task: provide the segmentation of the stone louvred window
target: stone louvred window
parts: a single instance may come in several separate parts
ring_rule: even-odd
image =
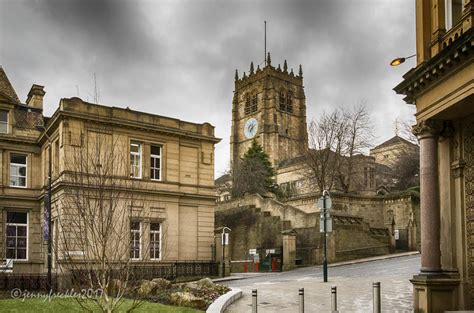
[[[251,100],[249,95],[247,95],[245,101],[245,114],[247,115],[251,113]]]
[[[257,95],[253,95],[252,99],[251,112],[253,113],[257,112],[258,108],[258,106]]]
[[[287,104],[286,111],[289,113],[293,113],[293,96],[291,92],[288,92],[287,95]]]
[[[283,91],[279,93],[279,107],[281,111],[286,111],[286,99],[285,94]]]

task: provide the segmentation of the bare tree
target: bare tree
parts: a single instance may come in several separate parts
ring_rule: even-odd
[[[306,162],[309,169],[309,176],[313,178],[320,191],[327,189],[340,188],[345,192],[349,192],[354,178],[354,171],[355,161],[354,156],[366,152],[372,144],[373,135],[373,127],[371,121],[370,116],[364,102],[349,109],[337,108],[331,114],[323,113],[317,121],[311,121],[309,125],[309,148],[306,154]]]
[[[397,178],[393,187],[397,190],[405,190],[409,188],[419,186],[420,161],[420,156],[419,145],[417,137],[413,134],[412,129],[413,126],[416,122],[414,118],[401,121],[397,120],[397,135],[406,140],[408,142],[397,148],[395,162],[392,167],[394,174]]]
[[[92,311],[91,304],[96,305],[104,312],[114,312],[123,302],[124,296],[132,290],[132,269],[134,265],[131,260],[139,253],[141,258],[145,258],[149,250],[141,239],[143,231],[133,232],[134,223],[141,219],[143,202],[133,190],[134,182],[130,177],[130,170],[126,142],[107,128],[98,126],[92,129],[89,125],[87,136],[80,135],[81,144],[65,147],[65,169],[62,178],[65,186],[64,191],[59,197],[58,228],[58,241],[57,245],[58,265],[63,272],[73,274],[73,282],[103,291],[91,302],[78,298],[76,299],[84,310]],[[135,299],[131,308],[137,307],[141,302]]]
[[[342,123],[344,123],[343,141],[341,153],[344,157],[341,160],[341,165],[337,167],[339,180],[342,190],[346,193],[350,191],[355,177],[354,172],[355,162],[357,162],[354,157],[356,155],[366,153],[373,144],[373,124],[366,106],[365,103],[360,103],[343,112],[344,117]]]
[[[344,135],[346,132],[346,123],[343,121],[344,117],[340,110],[334,110],[331,114],[323,113],[317,121],[312,120],[309,124],[309,148],[306,154],[306,162],[309,171],[308,175],[314,180],[316,185],[320,191],[327,189],[332,189],[335,183],[337,174],[337,169],[340,163],[344,140]]]

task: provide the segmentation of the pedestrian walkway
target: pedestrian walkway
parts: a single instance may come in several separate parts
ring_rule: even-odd
[[[338,309],[342,312],[370,312],[372,308],[372,283],[376,281],[381,282],[382,305],[382,311],[391,312],[412,312],[412,286],[409,281],[419,269],[420,258],[418,254],[400,257],[380,259],[353,264],[339,264],[338,266],[329,268],[329,283],[322,282],[322,272],[321,267],[314,267],[299,269],[294,271],[224,282],[226,285],[242,289],[243,297],[228,308],[226,312],[230,313],[251,312],[251,289],[258,289],[258,312],[268,312],[289,313],[298,311],[298,288],[305,288],[305,312],[330,312],[331,286],[336,284],[338,291]]]

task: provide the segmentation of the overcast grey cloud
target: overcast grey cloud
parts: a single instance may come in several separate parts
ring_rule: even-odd
[[[207,0],[140,1],[61,0],[45,1],[0,0],[0,63],[5,69],[20,98],[24,100],[32,83],[46,85],[45,112],[50,115],[57,107],[60,98],[78,95],[85,100],[92,100],[95,72],[101,103],[199,122],[209,122],[216,126],[216,135],[224,140],[216,146],[216,175],[222,174],[229,162],[229,143],[234,71],[248,71],[250,62],[263,64],[263,20],[268,22],[267,46],[272,55],[272,63],[277,64],[287,59],[289,67],[296,69],[302,63],[309,119],[338,105],[351,105],[364,100],[373,114],[379,142],[394,135],[394,122],[396,118],[406,119],[413,115],[414,108],[406,104],[391,90],[414,63],[412,59],[402,66],[393,69],[387,65],[396,56],[409,55],[415,53],[415,6],[412,0],[343,0],[300,1],[296,0],[240,1]]]

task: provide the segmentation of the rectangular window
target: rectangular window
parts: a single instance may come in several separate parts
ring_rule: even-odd
[[[141,226],[140,222],[139,222],[134,221],[130,223],[130,259],[137,260],[141,259],[140,258],[141,235]]]
[[[10,154],[10,187],[26,187],[27,179],[27,156],[19,154]]]
[[[28,229],[28,220],[27,213],[23,212],[7,212],[6,229],[6,259],[27,260],[27,251]]]
[[[0,133],[6,134],[7,132],[8,134],[8,111],[4,110],[0,110]]]
[[[161,223],[150,223],[150,259],[155,260],[160,260],[161,258]]]
[[[151,147],[150,160],[150,178],[153,180],[161,180],[161,161],[162,147],[160,146],[156,146],[152,145]]]
[[[142,144],[138,142],[134,141],[131,141],[130,146],[130,153],[131,177],[136,178],[141,178],[142,176]]]

